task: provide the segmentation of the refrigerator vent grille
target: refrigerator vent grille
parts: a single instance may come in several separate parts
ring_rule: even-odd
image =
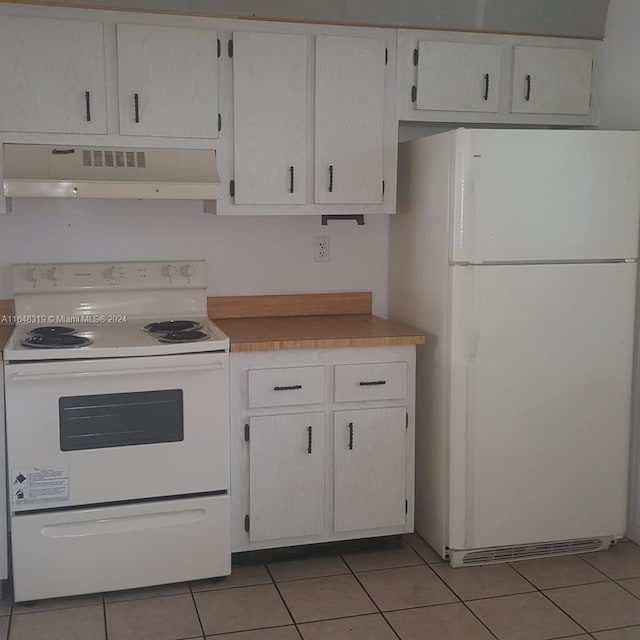
[[[472,565],[523,559],[596,551],[602,548],[602,540],[598,538],[583,539],[511,546],[489,548],[470,552],[463,556],[462,565]]]

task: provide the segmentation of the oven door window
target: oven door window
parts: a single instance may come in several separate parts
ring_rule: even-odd
[[[162,443],[184,441],[183,394],[181,389],[59,397],[60,450],[68,451]]]

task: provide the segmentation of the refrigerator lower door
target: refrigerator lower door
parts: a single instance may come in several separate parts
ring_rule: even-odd
[[[621,534],[625,531],[636,269],[635,263],[452,266],[451,386],[450,399],[450,483],[449,546],[454,550]]]

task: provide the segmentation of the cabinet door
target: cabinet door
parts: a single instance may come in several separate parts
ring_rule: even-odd
[[[590,112],[593,53],[587,49],[578,49],[516,46],[514,50],[512,113],[565,114],[586,115]]]
[[[106,133],[106,109],[103,29],[102,23],[92,22],[2,16],[0,23],[0,131],[71,133]]]
[[[385,43],[382,39],[354,37],[316,36],[315,203],[371,204],[382,202],[383,158],[383,118],[385,90]]]
[[[334,531],[352,531],[405,525],[406,451],[406,410],[401,407],[345,411],[334,412]]]
[[[295,537],[320,533],[324,530],[325,474],[325,437],[324,412],[301,414],[251,417],[249,442],[250,456],[249,468],[250,480],[249,496],[250,506],[250,540],[255,541]]]
[[[196,138],[218,138],[217,75],[217,34],[213,31],[202,29],[155,26],[131,24],[118,24],[117,30],[119,107],[120,119],[120,134],[127,135],[158,136]]]
[[[235,195],[235,204],[304,204],[307,199],[307,56],[308,40],[306,36],[266,33],[236,32],[234,36],[233,69]]]
[[[431,110],[485,112],[497,112],[501,54],[501,47],[496,45],[425,41],[420,41],[419,46],[416,109]]]

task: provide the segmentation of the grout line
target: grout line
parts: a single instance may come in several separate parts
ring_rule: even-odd
[[[102,597],[103,621],[104,623],[105,640],[108,640],[107,613],[106,615],[106,602],[105,597],[103,592]]]
[[[293,615],[284,597],[281,592],[277,583],[274,579],[272,574],[267,564],[263,564],[269,576],[273,582],[273,584],[291,619],[298,635],[302,638],[302,634],[299,628],[298,629],[298,624]]]
[[[203,624],[201,619],[199,610],[196,602],[194,593],[191,587],[191,582],[187,580],[187,584],[189,589],[189,593],[192,599],[198,620],[202,632],[202,636],[203,640],[206,636]]]

